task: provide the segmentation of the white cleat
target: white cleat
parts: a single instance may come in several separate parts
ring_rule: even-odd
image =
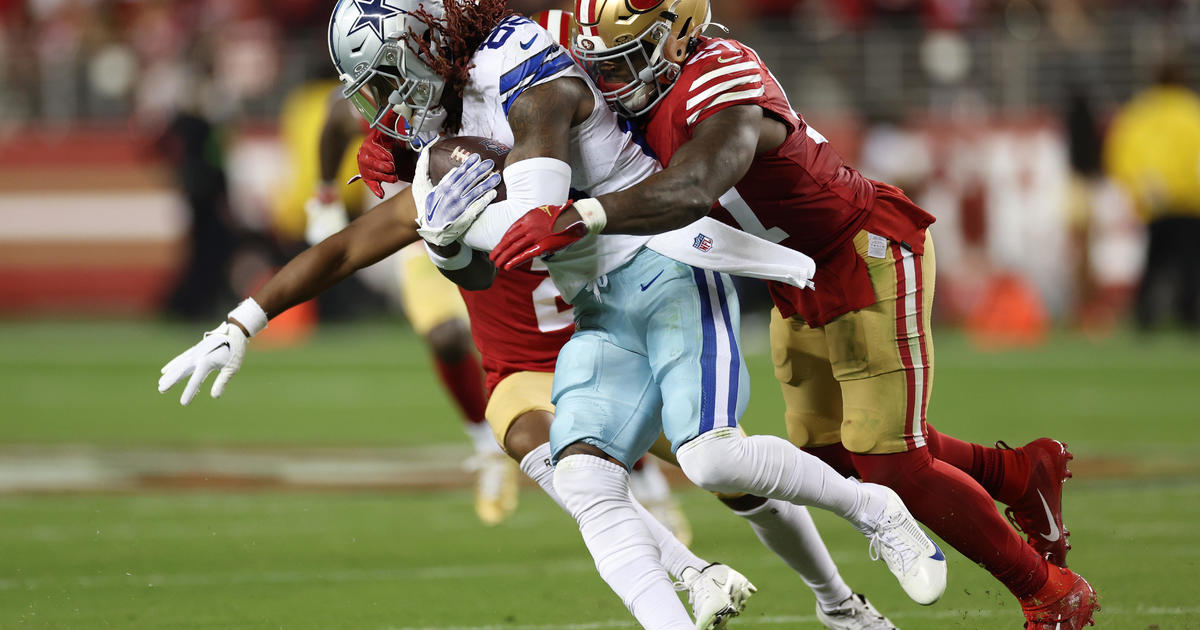
[[[816,609],[817,618],[828,630],[898,630],[894,624],[875,609],[863,595],[857,593],[838,604],[837,608],[829,611],[823,610],[818,602]]]
[[[696,624],[696,630],[720,630],[725,628],[730,618],[739,615],[745,608],[747,599],[758,590],[744,575],[725,565],[714,562],[698,572],[693,569],[686,569],[677,586],[688,589],[689,598]]]
[[[882,559],[899,582],[906,594],[914,601],[923,605],[929,605],[937,601],[945,591],[947,580],[947,563],[943,552],[921,528],[897,494],[889,488],[876,486],[886,492],[887,502],[884,512],[877,523],[864,533],[869,539],[869,553],[872,560]]]
[[[497,450],[493,453],[478,453],[467,462],[466,467],[477,474],[475,507],[477,515],[485,525],[492,526],[500,524],[515,512],[518,501],[518,484],[520,473],[518,464],[505,454]]]

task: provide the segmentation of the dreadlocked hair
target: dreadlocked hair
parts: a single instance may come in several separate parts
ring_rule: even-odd
[[[428,25],[429,29],[424,37],[419,37],[410,29],[407,44],[429,68],[447,82],[440,102],[447,112],[446,129],[455,134],[461,129],[463,94],[473,65],[471,58],[499,22],[515,12],[506,6],[506,0],[444,0],[444,17],[435,17],[422,6],[412,13],[414,17]]]

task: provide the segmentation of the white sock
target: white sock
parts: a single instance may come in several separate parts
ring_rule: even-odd
[[[862,531],[877,521],[885,506],[886,497],[858,482],[841,476],[823,461],[778,437],[761,435],[744,437],[736,429],[719,429],[704,434],[683,445],[676,454],[681,467],[692,482],[711,492],[730,493],[742,492],[801,505],[811,505],[828,510],[848,520]]]
[[[569,512],[554,487],[554,468],[551,462],[551,451],[550,446],[547,441],[532,450],[520,461],[520,469],[530,478],[534,481],[565,511]]]
[[[831,610],[854,593],[849,586],[844,582],[807,509],[778,499],[770,499],[764,504],[746,512],[734,512],[748,521],[752,529],[763,544],[797,572],[813,592],[818,602],[824,610]]]
[[[630,498],[634,508],[643,519],[659,547],[662,563],[671,576],[681,579],[684,568],[693,568],[700,571],[710,563],[696,555],[684,545],[664,526],[656,519],[635,499]],[[549,443],[543,443],[526,455],[520,463],[521,470],[541,487],[560,507],[569,512],[554,487],[554,468],[550,463],[551,452]]]
[[[581,533],[601,576],[618,595],[639,623],[648,630],[692,630],[694,625],[675,592],[671,581],[661,563],[659,550],[645,522],[631,503],[628,482],[628,474],[624,467],[591,455],[571,455],[559,461],[554,474],[554,486],[573,517],[577,520]]]
[[[630,499],[634,508],[645,522],[660,550],[661,562],[669,574],[678,579],[682,579],[683,569],[692,568],[699,572],[711,563],[697,556],[686,546],[680,541],[660,522],[631,494]]]
[[[503,451],[496,442],[493,432],[489,424],[485,421],[477,423],[464,422],[463,427],[465,432],[471,440],[476,453],[502,453]]]

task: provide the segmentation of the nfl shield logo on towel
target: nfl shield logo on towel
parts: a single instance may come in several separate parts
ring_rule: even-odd
[[[693,242],[693,247],[703,252],[707,252],[710,251],[713,245],[713,240],[702,233],[698,233]]]

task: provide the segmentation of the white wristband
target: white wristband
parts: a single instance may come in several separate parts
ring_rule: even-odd
[[[594,198],[587,198],[574,202],[573,205],[587,228],[589,234],[595,234],[600,232],[605,228],[607,220],[606,214],[602,206],[598,200]]]
[[[267,327],[268,323],[268,317],[266,313],[258,303],[252,298],[246,298],[236,307],[228,313],[227,317],[242,325],[251,337]]]
[[[449,257],[445,257],[434,251],[429,242],[425,242],[425,247],[428,255],[433,264],[439,268],[448,271],[458,270],[466,267],[472,262],[474,250],[460,242],[459,252]]]

